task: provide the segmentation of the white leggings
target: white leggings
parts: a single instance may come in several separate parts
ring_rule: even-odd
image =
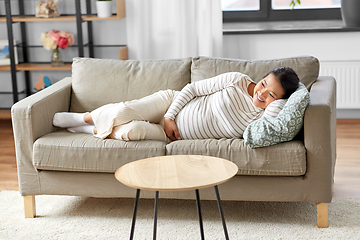
[[[148,139],[168,142],[170,141],[165,132],[163,118],[165,114],[178,92],[174,90],[162,90],[140,99],[124,102],[107,104],[92,111],[91,116],[94,122],[97,132],[96,137],[103,138],[120,139],[128,141],[133,140],[143,140]]]

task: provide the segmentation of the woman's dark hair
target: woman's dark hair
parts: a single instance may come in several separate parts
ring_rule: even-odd
[[[279,67],[275,69],[274,69],[268,73],[265,77],[272,73],[273,74],[275,75],[285,91],[285,93],[282,98],[285,99],[289,98],[292,93],[296,91],[296,90],[299,86],[299,79],[297,75],[293,69],[289,67]]]

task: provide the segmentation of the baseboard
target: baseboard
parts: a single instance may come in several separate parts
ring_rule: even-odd
[[[337,119],[360,119],[360,109],[337,109],[336,112]]]

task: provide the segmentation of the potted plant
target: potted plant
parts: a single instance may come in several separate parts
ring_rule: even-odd
[[[97,14],[99,18],[106,18],[111,16],[112,14],[112,0],[97,0],[96,2]]]
[[[292,9],[295,7],[296,3],[301,4],[301,1],[299,0],[293,0],[290,2],[290,7],[291,5]]]
[[[341,12],[343,21],[346,27],[353,28],[359,28],[360,26],[360,16],[359,12],[360,8],[360,1],[358,0],[341,0]],[[296,3],[301,4],[301,0],[291,0],[290,5],[293,9],[295,7]]]
[[[360,1],[358,0],[341,0],[341,11],[343,20],[345,24],[345,26],[350,27],[360,27],[360,16],[359,12],[360,8]]]

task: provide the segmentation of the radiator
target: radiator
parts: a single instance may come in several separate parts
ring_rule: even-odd
[[[320,76],[332,76],[336,79],[337,85],[337,109],[360,109],[360,61],[321,61],[320,64]]]

